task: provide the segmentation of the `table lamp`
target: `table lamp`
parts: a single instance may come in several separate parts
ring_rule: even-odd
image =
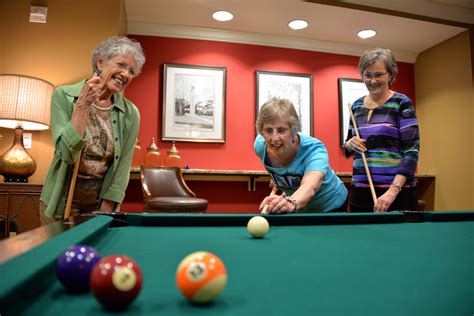
[[[5,182],[28,182],[28,178],[36,171],[36,163],[32,156],[25,150],[23,142],[23,130],[44,130],[49,128],[50,120],[50,102],[53,90],[53,85],[47,81],[37,78],[22,75],[10,74],[0,74],[0,127],[15,129],[13,144],[0,158],[0,174],[3,175]]]

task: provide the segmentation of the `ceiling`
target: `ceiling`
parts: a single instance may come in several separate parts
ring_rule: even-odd
[[[368,48],[381,47],[392,49],[399,61],[414,62],[419,53],[474,26],[474,0],[359,0],[337,1],[265,0],[125,0],[129,34],[201,39],[245,43],[319,51],[358,56]],[[234,20],[227,22],[218,22],[212,19],[211,14],[218,10],[226,10],[234,13]],[[303,30],[295,31],[288,28],[287,23],[294,19],[303,19],[309,22],[309,27]],[[377,30],[377,36],[370,39],[360,39],[355,35],[359,30],[370,28]]]

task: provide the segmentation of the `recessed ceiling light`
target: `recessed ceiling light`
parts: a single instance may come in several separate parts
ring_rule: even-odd
[[[304,20],[293,20],[288,23],[288,25],[291,29],[296,30],[304,29],[304,28],[308,27],[308,22]]]
[[[362,30],[357,33],[358,37],[365,39],[373,37],[376,35],[376,31],[369,29],[365,30]]]
[[[233,18],[233,14],[227,11],[215,11],[212,16],[215,20],[223,22],[232,20]]]

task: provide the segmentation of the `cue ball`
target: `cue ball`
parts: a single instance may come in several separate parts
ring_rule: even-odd
[[[121,310],[126,309],[131,302],[136,298],[140,291],[142,286],[142,273],[138,264],[132,259],[123,255],[111,255],[100,260],[94,268],[90,277],[90,285],[92,292],[96,298],[106,309],[113,310]]]
[[[204,304],[212,302],[225,288],[227,281],[227,273],[225,265],[220,258],[209,252],[201,251],[188,254],[180,263],[176,272],[176,280],[178,288],[187,299],[193,303]]]
[[[83,293],[89,291],[90,288],[89,283],[90,275],[95,265],[101,258],[97,250],[90,246],[82,244],[74,245],[65,250],[63,254],[58,259],[56,266],[56,273],[59,280],[66,290],[71,293]]]
[[[260,216],[254,216],[249,220],[247,225],[247,229],[250,235],[255,238],[261,238],[265,236],[268,233],[269,229],[269,224],[267,220],[264,217]]]

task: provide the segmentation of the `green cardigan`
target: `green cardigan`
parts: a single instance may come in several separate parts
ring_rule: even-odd
[[[56,88],[52,96],[51,111],[51,123],[52,137],[55,148],[53,160],[48,170],[42,191],[40,200],[47,205],[45,216],[61,218],[63,215],[75,160],[81,152],[89,138],[87,132],[82,139],[72,124],[71,119],[73,109],[86,80],[75,84]],[[131,162],[140,124],[140,114],[135,105],[123,97],[120,93],[116,93],[113,98],[114,102],[111,112],[111,121],[114,144],[114,159],[104,178],[103,184],[100,194],[100,198],[109,200],[120,204],[124,198],[129,179]]]

